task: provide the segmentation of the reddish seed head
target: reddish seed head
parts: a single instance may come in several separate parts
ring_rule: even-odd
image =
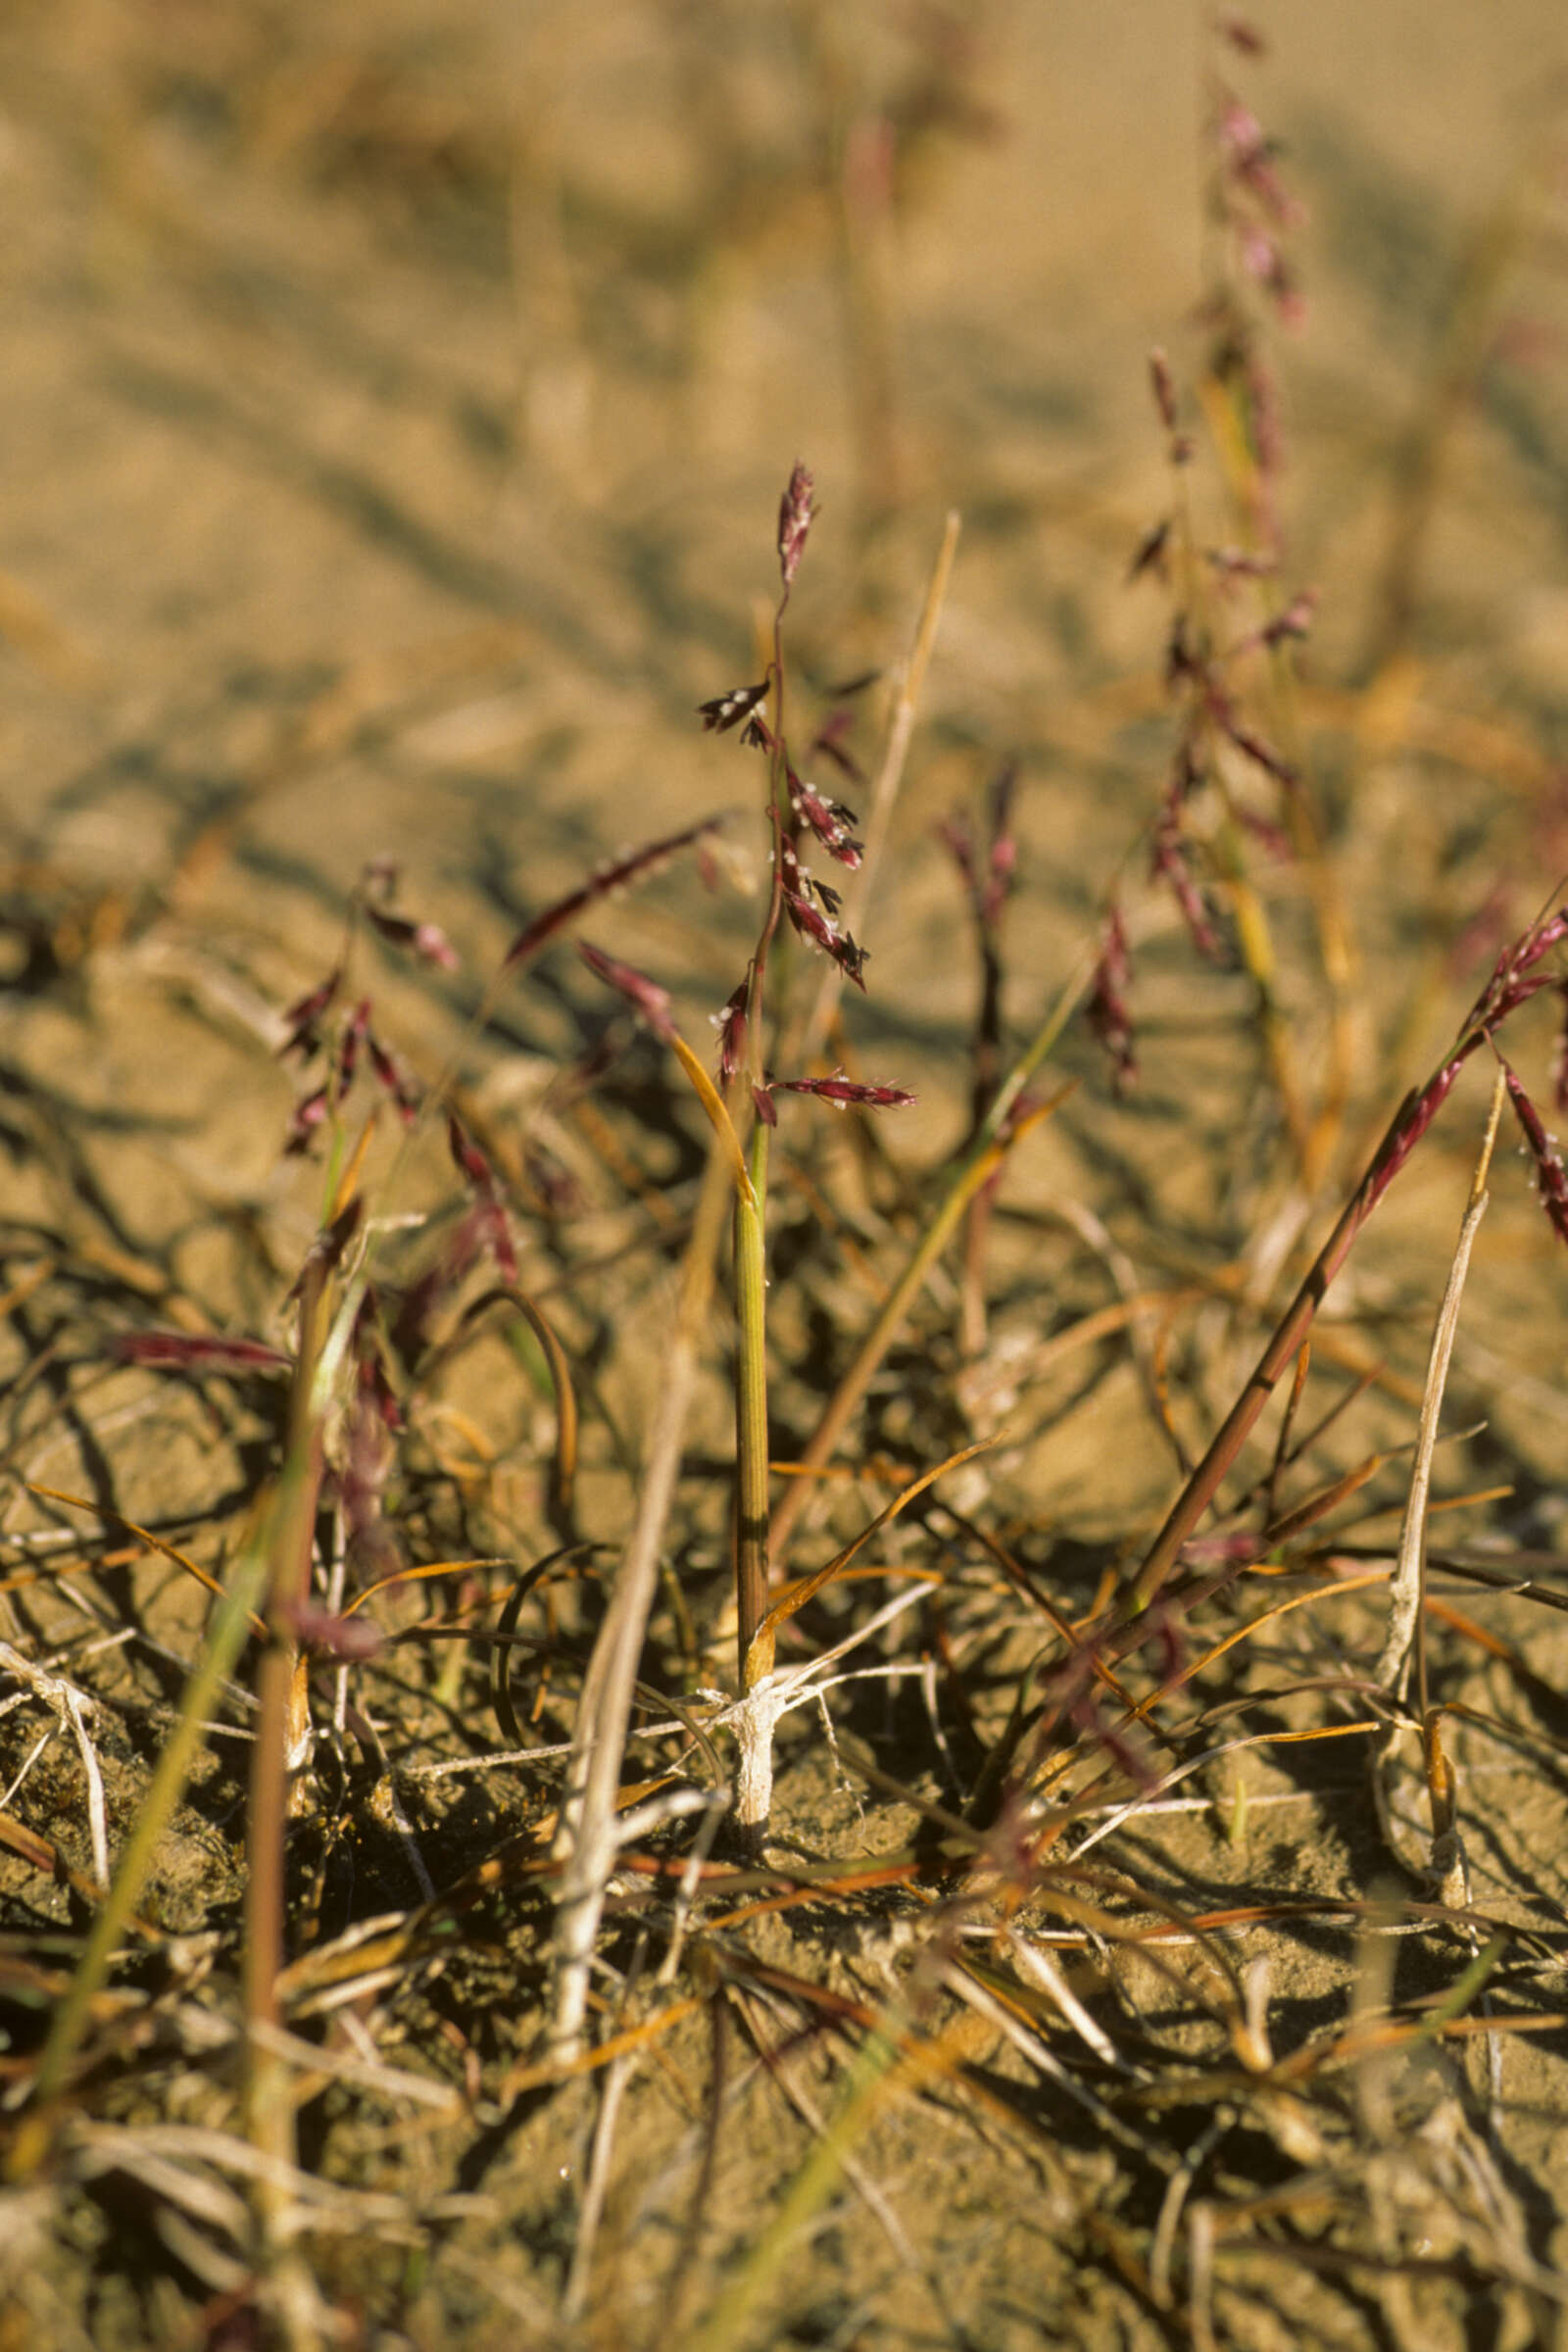
[[[1152,570],[1159,579],[1165,576],[1165,555],[1171,527],[1169,517],[1164,517],[1147,533],[1136,551],[1129,567],[1127,577],[1128,585]]]
[[[1162,347],[1155,346],[1150,356],[1151,381],[1157,409],[1166,430],[1174,434],[1177,426],[1177,413],[1175,389],[1167,356]]]
[[[342,978],[341,967],[335,967],[318,986],[297,1000],[283,1014],[287,1034],[277,1051],[280,1057],[296,1050],[308,1057],[318,1049],[318,1022],[336,997]]]
[[[1137,1080],[1137,1063],[1131,1015],[1125,993],[1131,981],[1130,954],[1119,907],[1113,905],[1108,917],[1085,1013],[1090,1025],[1111,1056],[1117,1093],[1127,1092]]]
[[[1544,955],[1568,936],[1568,909],[1560,909],[1503,948],[1469,1016],[1456,1051],[1419,1093],[1413,1091],[1406,1099],[1363,1184],[1362,1216],[1370,1213],[1430,1126],[1467,1060],[1518,1007],[1544,988],[1564,984],[1534,968]],[[1542,1177],[1543,1193],[1546,1198],[1546,1174],[1528,1122],[1533,1118],[1546,1155],[1556,1158],[1532,1107],[1521,1109],[1522,1089],[1509,1071],[1509,1090]],[[1548,1199],[1548,1212],[1557,1224],[1555,1199]]]
[[[430,921],[416,923],[412,946],[416,956],[440,969],[454,971],[458,968],[460,959],[457,952],[440,928]]]
[[[1288,639],[1302,639],[1310,633],[1319,594],[1314,588],[1300,591],[1283,612],[1267,624],[1262,633],[1263,642],[1272,647]]]
[[[786,592],[791,587],[803,553],[814,514],[814,478],[802,463],[797,461],[780,504],[778,529],[778,552],[782,581]]]
[[[1525,1138],[1526,1148],[1535,1164],[1539,1194],[1545,1212],[1559,1238],[1568,1241],[1568,1175],[1558,1150],[1547,1135],[1536,1107],[1512,1068],[1504,1061],[1503,1066],[1508,1095]]]
[[[1221,955],[1221,943],[1208,906],[1191,871],[1181,831],[1179,806],[1174,797],[1168,797],[1156,828],[1152,856],[1152,871],[1168,884],[1199,955],[1215,961]]]
[[[1241,721],[1224,694],[1211,681],[1205,697],[1210,715],[1230,742],[1287,790],[1295,789],[1299,780],[1298,771],[1276,752],[1257,732]]]
[[[642,973],[586,943],[579,943],[579,951],[583,959],[597,976],[626,999],[657,1035],[665,1040],[671,1035],[670,999],[668,993]]]
[[[788,772],[788,789],[792,813],[805,821],[820,843],[836,860],[852,870],[860,866],[864,847],[848,829],[858,821],[853,810],[841,803],[826,800],[808,783],[803,782],[791,768]]]
[[[1481,1043],[1479,1031],[1469,1046],[1441,1068],[1422,1091],[1408,1096],[1398,1120],[1373,1165],[1366,1188],[1366,1212],[1375,1206],[1424,1136],[1458,1076],[1475,1044]]]
[[[292,1368],[292,1358],[276,1348],[254,1340],[217,1335],[153,1331],[120,1334],[109,1343],[109,1350],[118,1360],[137,1363],[152,1368],[244,1373],[257,1372],[286,1372]]]
[[[418,1083],[371,1029],[367,1031],[366,1042],[373,1073],[377,1081],[390,1096],[405,1126],[411,1125],[416,1115],[421,1096]]]
[[[392,945],[407,949],[422,960],[442,969],[451,970],[458,968],[459,957],[444,934],[434,923],[414,921],[366,902],[364,911],[375,930]]]
[[[1261,33],[1248,21],[1233,15],[1222,15],[1216,19],[1216,29],[1220,36],[1241,54],[1255,58],[1266,55],[1266,43]]]
[[[726,732],[752,717],[765,698],[769,683],[765,678],[758,684],[734,688],[697,707],[706,731]]]
[[[1224,578],[1255,578],[1269,576],[1278,569],[1277,558],[1227,546],[1205,551],[1206,561]]]
[[[719,1040],[719,1074],[721,1083],[727,1087],[738,1073],[745,1049],[749,981],[743,979],[726,1003],[721,1012],[713,1017]]]
[[[1222,109],[1216,124],[1216,136],[1230,178],[1256,199],[1281,227],[1295,227],[1306,219],[1305,206],[1286,189],[1274,166],[1276,147],[1249,107],[1231,98]]]
[[[287,1130],[283,1147],[285,1155],[300,1155],[306,1152],[312,1138],[324,1121],[327,1113],[327,1089],[322,1086],[306,1095],[296,1105]]]
[[[340,1102],[349,1093],[357,1071],[360,1048],[368,1036],[370,1010],[370,999],[363,998],[344,1029],[338,1050],[338,1089]]]
[[[647,846],[616,860],[536,916],[514,940],[502,967],[509,970],[532,956],[590,905],[654,872],[679,851],[703,840],[724,822],[723,817],[710,817],[673,835]]]
[[[1489,1036],[1521,1004],[1545,988],[1564,985],[1535,968],[1544,956],[1568,936],[1568,907],[1543,920],[1501,951],[1487,983],[1473,1008],[1467,1026],[1475,1032],[1477,1043],[1481,1035]]]
[[[330,1657],[341,1663],[361,1662],[375,1656],[383,1646],[385,1637],[367,1618],[334,1614],[310,1601],[294,1601],[286,1604],[283,1612],[298,1643],[307,1651]]]
[[[855,986],[864,989],[863,967],[868,952],[858,946],[848,932],[842,931],[830,913],[823,913],[808,894],[812,888],[830,908],[838,904],[833,893],[809,882],[789,840],[781,843],[780,863],[785,910],[794,929],[833,958]]]
[[[505,1281],[515,1284],[518,1278],[517,1260],[500,1193],[489,1162],[453,1113],[448,1114],[448,1142],[454,1161],[476,1196],[476,1209],[485,1241]]]
[[[848,1080],[841,1071],[828,1078],[770,1081],[773,1091],[784,1091],[815,1097],[843,1109],[851,1106],[886,1108],[911,1106],[918,1098],[906,1090],[883,1084],[864,1084]]]

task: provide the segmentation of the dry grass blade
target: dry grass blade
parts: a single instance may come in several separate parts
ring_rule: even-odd
[[[695,1226],[686,1250],[662,1388],[648,1440],[636,1519],[611,1593],[579,1701],[556,1848],[564,1866],[557,1911],[557,1984],[552,2035],[556,2062],[569,2063],[580,2050],[587,2008],[587,1978],[607,1883],[614,1858],[614,1798],[647,1621],[657,1585],[660,1551],[672,1496],[731,1176],[717,1146],[709,1156]]]
[[[1426,1517],[1432,1466],[1461,1303],[1475,1239],[1488,1204],[1487,1182],[1505,1092],[1504,1073],[1499,1069],[1494,1086],[1490,1112],[1433,1339],[1412,1474],[1391,1592],[1388,1633],[1375,1677],[1396,1701],[1405,1698],[1412,1660],[1419,1642],[1425,1581]],[[1428,1707],[1424,1651],[1420,1658],[1420,1704],[1423,1715]]]

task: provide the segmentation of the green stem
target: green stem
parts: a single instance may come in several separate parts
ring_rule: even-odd
[[[751,1139],[751,1195],[737,1189],[734,1212],[734,1251],[737,1328],[736,1386],[737,1462],[735,1550],[739,1663],[742,1685],[752,1644],[767,1605],[769,1494],[768,1472],[769,1455],[765,1351],[765,1274],[764,1226],[769,1130],[760,1118]]]
[[[765,1214],[769,1125],[758,1114],[750,1139],[750,1184],[737,1179],[734,1214],[734,1269],[737,1345],[735,1381],[737,1448],[735,1506],[735,1564],[739,1669],[743,1684],[749,1652],[765,1610],[769,1568],[768,1429],[765,1346]],[[752,960],[747,998],[747,1063],[752,1087],[760,1091],[767,1076],[763,1047],[764,988],[768,951],[777,933],[782,906],[784,822],[788,762],[784,739],[785,690],[781,625],[789,594],[787,582],[774,617],[772,674],[774,746],[769,764],[767,818],[773,848],[770,899]]]
[[[300,1302],[298,1345],[290,1401],[288,1447],[278,1494],[270,1565],[270,1638],[257,1674],[258,1727],[252,1761],[247,1828],[247,1874],[242,1989],[247,2028],[279,2024],[276,1984],[284,1962],[285,1899],[284,1874],[290,1748],[298,1656],[291,1612],[308,1596],[313,1538],[322,1462],[320,1420],[313,1395],[329,1314],[328,1281],[324,1264],[308,1263]],[[255,2145],[283,2167],[295,2160],[294,2105],[286,2068],[274,2050],[252,2034],[248,2041],[245,2078],[246,2128]],[[275,2177],[261,2176],[257,2184],[257,2207],[264,2239],[270,2242],[281,2202]]]

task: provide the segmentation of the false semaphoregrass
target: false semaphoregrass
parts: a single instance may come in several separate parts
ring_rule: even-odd
[[[954,1004],[932,1071],[915,1021],[867,1067],[855,1047],[866,1011],[893,1027],[876,862],[919,854],[891,816],[954,544],[950,528],[877,755],[808,696],[790,596],[832,548],[800,471],[784,492],[763,675],[706,707],[770,861],[746,940],[676,894],[668,861],[709,848],[711,820],[689,821],[520,912],[446,1072],[423,1078],[366,963],[385,952],[449,982],[450,950],[371,868],[340,953],[276,1026],[301,1093],[276,1125],[288,1180],[313,1188],[276,1326],[198,1328],[188,1298],[124,1288],[105,1361],[188,1386],[219,1428],[258,1397],[248,1516],[219,1547],[114,1522],[113,1544],[220,1590],[178,1709],[122,1719],[165,1743],[132,1831],[103,1795],[90,1662],[5,1655],[19,1713],[50,1708],[83,1774],[89,1871],[22,1820],[40,1783],[21,1751],[3,1824],[8,1856],[95,1913],[45,2040],[6,2052],[17,2173],[74,2187],[144,2151],[151,2208],[203,2278],[209,2342],[344,2334],[367,2299],[390,2331],[420,2327],[369,2263],[312,2304],[344,2240],[386,2238],[435,2268],[484,2210],[358,2191],[376,2154],[416,2146],[419,2180],[495,2178],[510,2132],[545,2129],[560,2201],[530,2234],[508,2206],[493,2240],[557,2306],[538,2333],[620,2330],[614,2134],[650,2052],[683,2107],[657,2236],[658,2302],[715,2349],[782,2327],[836,2255],[805,2232],[849,2179],[901,2270],[942,2303],[958,2258],[912,2239],[877,2184],[876,2128],[936,2091],[943,2128],[1016,2154],[1070,2259],[1205,2341],[1234,2262],[1374,2265],[1380,2280],[1443,2282],[1500,2297],[1545,2290],[1480,2134],[1445,2109],[1442,2137],[1409,2132],[1379,2069],[1555,2020],[1465,2013],[1534,1933],[1472,1902],[1326,1889],[1327,1858],[1222,1865],[1179,1838],[1217,1819],[1244,1857],[1250,1805],[1297,1805],[1304,1788],[1249,1789],[1259,1755],[1334,1760],[1418,1734],[1434,1844],[1465,1826],[1454,1740],[1544,1738],[1450,1672],[1461,1643],[1517,1698],[1539,1669],[1420,1569],[1555,1605],[1549,1572],[1425,1538],[1418,1505],[1445,1446],[1437,1348],[1421,1411],[1386,1647],[1379,1621],[1393,1548],[1366,1512],[1396,1490],[1417,1408],[1408,1391],[1352,1446],[1403,1323],[1338,1281],[1392,1188],[1438,1164],[1463,1068],[1494,1057],[1555,1231],[1568,1188],[1527,1072],[1533,997],[1560,986],[1561,915],[1519,928],[1430,1078],[1401,1102],[1358,1183],[1345,1140],[1350,1106],[1399,1090],[1349,1051],[1376,991],[1348,983],[1332,856],[1294,674],[1313,607],[1290,569],[1272,327],[1298,311],[1289,192],[1231,63],[1208,119],[1214,238],[1199,375],[1153,366],[1170,487],[1131,564],[1143,598],[1165,586],[1165,740],[1125,857],[1082,880],[1100,912],[1012,972],[1003,955],[1043,931],[1038,769],[962,739],[994,785],[947,837],[967,903],[975,1004]],[[1210,1224],[1178,1227],[1116,1164],[1143,1092],[1180,1148],[1202,1126],[1161,979],[1180,969],[1211,1007],[1253,1115]],[[208,1803],[244,1807],[248,1909],[200,1948],[164,1933],[145,1890],[187,1766],[253,1731],[251,1769]],[[745,2040],[807,2144],[717,2278]],[[1053,1375],[1133,1354],[1143,1419],[1117,1421],[1088,1495],[1055,1484]],[[1268,1971],[1292,1935],[1358,1937],[1346,2019],[1279,2001]],[[951,1151],[893,1166],[873,1131],[914,1095],[953,1104]],[[223,2096],[221,2030],[240,2023],[250,2066],[226,2134],[150,2130]],[[1119,1458],[1176,1459],[1169,1515],[1103,1502]],[[1437,1996],[1395,1989],[1377,1939],[1395,1926],[1450,1970]],[[1055,1111],[1078,1122],[1084,1199],[1063,1153],[1042,1209],[1027,1161]],[[965,1376],[1022,1337],[1021,1408],[982,1412]],[[820,1760],[876,1806],[875,1843],[806,1793]],[[483,1083],[519,1046],[555,1073],[527,1099]],[[770,1801],[775,1727],[785,1708],[821,1709],[794,1750]],[[481,1404],[530,1398],[526,1434],[495,1428],[459,1376],[476,1358]],[[714,1857],[722,1787],[758,1866]],[[496,1794],[429,1829],[421,1799],[453,1786]],[[1200,513],[1200,430],[1218,460],[1220,521]],[[1074,1295],[1063,1231],[1110,1296]],[[591,2128],[555,2088],[607,2084]],[[1258,1361],[1227,1407],[1238,1332]],[[653,893],[635,940],[618,894]],[[248,2229],[225,2182],[255,2181]],[[711,1049],[688,1009],[719,1004]]]

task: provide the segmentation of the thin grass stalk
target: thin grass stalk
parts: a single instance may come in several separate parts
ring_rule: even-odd
[[[765,1605],[769,1569],[769,1466],[766,1346],[765,1205],[768,1174],[769,1127],[756,1116],[750,1141],[749,1184],[736,1181],[732,1223],[736,1343],[735,1379],[736,1451],[734,1557],[739,1669],[741,1673]],[[788,581],[773,619],[772,674],[774,750],[768,763],[768,819],[772,848],[769,901],[751,964],[746,1001],[748,1074],[755,1090],[766,1077],[763,1045],[764,992],[769,950],[776,935],[783,905],[783,809],[787,789],[782,616],[788,598]]]
[[[634,1524],[586,1674],[577,1712],[555,1849],[564,1866],[555,1924],[556,1981],[551,2039],[554,2062],[563,2066],[578,2058],[583,2040],[589,1968],[616,1844],[615,1799],[647,1621],[658,1589],[661,1547],[678,1474],[682,1442],[713,1283],[715,1259],[732,1179],[728,1157],[716,1136],[710,1152],[693,1229],[683,1260],[674,1325],[647,1447]]]
[[[313,1256],[305,1271],[300,1300],[298,1349],[291,1392],[288,1447],[278,1493],[270,1566],[270,1637],[257,1669],[258,1730],[252,1752],[247,1836],[247,1874],[242,1992],[247,2027],[265,2030],[248,2034],[245,2087],[246,2130],[253,2143],[272,2161],[256,2176],[257,2219],[265,2243],[274,2239],[284,2199],[277,2169],[295,2164],[294,2106],[287,2064],[278,2057],[272,2035],[282,2021],[276,1986],[285,1962],[284,1871],[291,1752],[297,1728],[299,1660],[290,1618],[308,1595],[316,1511],[322,1465],[321,1428],[316,1386],[328,1316],[328,1269],[323,1258]]]
[[[861,865],[848,880],[845,892],[845,927],[858,932],[902,783],[919,705],[945,604],[962,522],[956,511],[948,512],[943,538],[928,583],[912,646],[895,697],[883,753],[869,801]],[[843,993],[844,974],[832,964],[823,973],[802,1042],[800,1059],[807,1064],[823,1051]]]
[[[736,1411],[735,1562],[738,1678],[743,1690],[753,1645],[766,1607],[770,1550],[766,1321],[765,1215],[770,1123],[754,1110],[748,1183],[736,1182],[733,1228],[736,1345],[735,1392]],[[765,983],[770,947],[778,935],[784,901],[785,811],[790,792],[783,630],[793,580],[810,531],[814,495],[811,475],[798,463],[780,505],[778,545],[781,592],[773,613],[771,659],[772,747],[769,759],[766,814],[771,844],[771,883],[767,907],[748,971],[745,1002],[747,1069],[755,1102],[760,1103],[767,1074],[764,1048]],[[771,1720],[747,1709],[737,1727],[740,1753],[735,1801],[736,1821],[744,1839],[756,1845],[764,1832],[771,1793]]]
[[[1396,1568],[1391,1583],[1389,1627],[1374,1678],[1396,1701],[1405,1698],[1413,1655],[1418,1669],[1419,1704],[1424,1718],[1428,1708],[1424,1628],[1425,1544],[1430,1479],[1449,1365],[1473,1244],[1488,1205],[1487,1182],[1506,1088],[1506,1072],[1499,1066],[1483,1140],[1433,1339],[1419,1423],[1417,1445]]]
[[[739,1675],[742,1689],[748,1657],[766,1607],[769,1570],[769,1461],[765,1342],[765,1264],[764,1236],[768,1129],[760,1118],[753,1131],[749,1192],[736,1191],[733,1216],[737,1352],[735,1377],[737,1443],[735,1558]]]

